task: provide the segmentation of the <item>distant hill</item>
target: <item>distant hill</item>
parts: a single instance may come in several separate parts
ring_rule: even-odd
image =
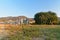
[[[27,20],[25,22],[29,21],[27,22],[30,23],[30,24],[33,23],[35,23],[35,22],[34,18],[29,18],[25,16],[18,16],[14,17],[10,16],[11,17],[2,17],[0,18],[0,22],[15,22],[20,23],[24,20],[21,19]],[[21,22],[21,20],[22,20],[22,21]]]
[[[15,20],[19,19],[19,17],[26,17],[24,16],[19,16],[15,17],[9,16],[11,17],[2,17],[1,16],[0,21],[6,21],[10,20],[17,21]]]

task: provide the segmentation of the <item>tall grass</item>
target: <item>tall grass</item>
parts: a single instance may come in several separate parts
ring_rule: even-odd
[[[12,27],[11,28],[9,31],[10,34],[2,39],[0,40],[60,40],[60,26],[58,25],[22,25],[24,26]]]

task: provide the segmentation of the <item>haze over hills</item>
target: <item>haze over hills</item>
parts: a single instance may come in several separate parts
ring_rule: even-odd
[[[34,18],[29,18],[25,16],[18,16],[12,17],[14,16],[9,16],[7,17],[0,17],[0,22],[5,22],[10,20],[14,21],[21,20],[23,18],[27,18],[30,22],[34,21]]]

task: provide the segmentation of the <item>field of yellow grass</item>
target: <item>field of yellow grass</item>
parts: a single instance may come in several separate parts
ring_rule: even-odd
[[[7,40],[19,40],[17,39],[22,40],[34,40],[34,38],[37,40],[37,39],[42,40],[60,40],[60,25],[18,25],[6,24],[0,24],[0,29],[3,25],[5,29],[5,33],[6,31],[9,35],[5,38],[3,38],[4,40],[9,39]],[[8,37],[9,37],[10,38],[8,38]]]

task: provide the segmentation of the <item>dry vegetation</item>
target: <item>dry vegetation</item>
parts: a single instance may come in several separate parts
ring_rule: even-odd
[[[0,40],[60,40],[60,25],[10,25],[8,28],[6,25],[7,29],[5,30],[8,30],[8,34],[10,34],[5,37],[2,37],[4,38]]]

